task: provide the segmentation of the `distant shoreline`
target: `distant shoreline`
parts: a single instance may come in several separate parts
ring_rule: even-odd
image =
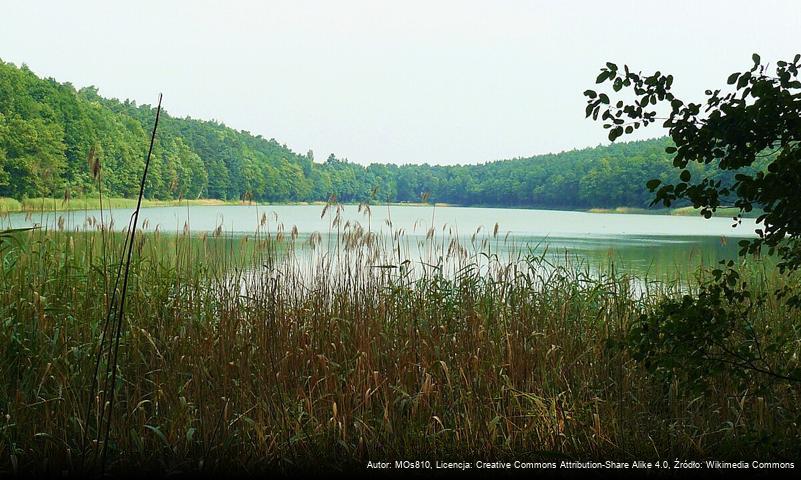
[[[389,206],[492,208],[500,208],[565,211],[574,211],[598,214],[633,214],[683,216],[700,215],[699,210],[692,207],[667,208],[655,209],[632,207],[578,209],[565,208],[560,209],[536,207],[478,205],[462,205],[446,203],[398,202],[371,204],[373,208]],[[52,198],[33,198],[20,201],[15,199],[0,197],[0,214],[20,213],[46,211],[65,211],[96,210],[100,208],[100,200],[96,198],[75,198],[67,200]],[[299,205],[324,206],[327,202],[321,201],[268,203],[270,202],[251,202],[236,200],[200,199],[165,200],[143,199],[142,208],[190,206],[246,206]],[[135,208],[136,198],[103,198],[103,208]],[[739,210],[733,207],[726,207],[716,210],[714,217],[735,217]],[[745,217],[756,217],[760,212],[755,211]],[[347,202],[343,205],[358,205],[358,202]]]
[[[75,198],[67,200],[56,198],[33,198],[20,201],[10,198],[0,197],[0,214],[20,213],[46,211],[69,211],[92,210],[100,209],[100,198]],[[324,206],[328,203],[324,201],[296,202],[281,202],[277,203],[234,200],[204,199],[160,200],[150,199],[143,199],[142,208],[198,206],[255,206],[288,205]],[[136,206],[137,199],[113,197],[111,198],[103,198],[102,203],[104,209],[132,208]],[[417,206],[458,207],[463,206],[446,203],[397,202],[384,202],[370,205],[374,208],[386,206]],[[344,202],[343,205],[358,205],[360,202]]]
[[[590,213],[607,214],[635,214],[656,215],[687,216],[700,215],[700,210],[690,206],[685,207],[656,209],[650,209],[631,207],[620,207],[612,209],[594,208],[585,211]],[[717,209],[712,216],[717,217],[734,217],[738,215],[739,209],[735,207],[723,207]],[[762,211],[755,210],[743,216],[745,218],[756,218]]]

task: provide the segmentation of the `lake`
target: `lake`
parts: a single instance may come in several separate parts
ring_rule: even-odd
[[[145,230],[168,233],[220,231],[235,236],[282,232],[287,238],[294,229],[301,240],[316,232],[330,245],[330,238],[357,226],[391,243],[398,232],[404,239],[404,254],[410,257],[427,255],[427,244],[456,239],[466,250],[502,253],[530,251],[540,254],[544,252],[556,258],[569,254],[597,265],[613,260],[617,265],[641,274],[649,274],[657,271],[684,270],[688,267],[737,257],[737,240],[755,236],[755,219],[745,219],[735,228],[729,217],[707,219],[697,216],[646,215],[522,209],[477,208],[436,206],[374,206],[367,212],[355,205],[332,206],[323,214],[323,205],[255,205],[251,206],[203,206],[146,208],[141,211],[140,224]],[[86,211],[21,213],[9,215],[0,222],[3,227],[19,228],[38,224],[44,227],[77,230],[89,228],[93,220],[100,222],[100,211]],[[125,209],[104,211],[104,221],[119,231],[125,228],[133,211]]]

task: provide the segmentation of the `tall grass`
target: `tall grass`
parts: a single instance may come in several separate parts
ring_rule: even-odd
[[[252,472],[264,469],[321,469],[360,467],[368,460],[417,459],[575,459],[772,458],[798,457],[801,397],[798,385],[775,384],[757,391],[743,390],[724,375],[707,379],[708,391],[699,393],[678,382],[663,384],[611,343],[622,340],[632,322],[661,299],[695,287],[690,283],[648,283],[643,294],[634,278],[611,267],[600,271],[570,259],[557,263],[520,249],[513,255],[498,255],[498,229],[470,242],[433,231],[416,251],[401,231],[383,238],[358,223],[342,225],[333,206],[329,234],[301,237],[264,217],[253,236],[142,233],[135,247],[128,297],[127,326],[122,335],[112,430],[107,447],[111,469],[135,468],[158,471]],[[108,234],[105,264],[101,252],[103,232],[96,225],[82,232],[37,230],[15,234],[18,242],[4,251],[0,279],[0,343],[5,346],[0,364],[0,472],[77,472],[86,453],[80,441],[102,413],[101,392],[88,399],[96,347],[110,294],[106,272],[117,268],[123,234]],[[780,302],[769,302],[759,314],[766,323],[784,331],[797,323]],[[751,263],[744,273],[762,286],[781,282],[773,271]]]
[[[6,198],[0,197],[0,213],[7,213],[19,211],[22,209],[21,203],[17,200],[12,198]]]
[[[35,197],[18,200],[11,198],[0,197],[0,213],[51,211],[100,210],[102,200],[98,197],[82,197],[61,198]],[[153,207],[199,205],[240,205],[249,203],[240,201],[228,201],[213,199],[189,199],[171,200],[143,199],[142,207]],[[103,197],[102,202],[102,209],[133,209],[137,204],[137,198]]]

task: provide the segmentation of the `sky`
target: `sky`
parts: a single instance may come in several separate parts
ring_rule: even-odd
[[[585,119],[583,91],[592,88],[600,67],[608,60],[648,73],[657,70],[675,75],[674,89],[679,97],[699,101],[705,89],[723,86],[729,73],[749,68],[754,51],[771,63],[801,52],[801,0],[656,1],[418,0],[393,1],[371,0],[265,0],[261,1],[153,0],[122,1],[102,0],[0,0],[0,60],[26,65],[37,74],[81,87],[95,84],[103,95],[152,105],[163,91],[165,109],[174,116],[219,120],[236,129],[273,138],[302,154],[311,149],[319,162],[331,153],[354,162],[466,164],[608,144],[602,125]],[[664,131],[650,127],[640,134],[641,138],[660,136]]]

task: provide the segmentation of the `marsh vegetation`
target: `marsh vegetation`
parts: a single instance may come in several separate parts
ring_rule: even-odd
[[[106,446],[110,470],[135,466],[156,471],[235,471],[362,466],[369,459],[447,458],[617,459],[734,458],[746,451],[762,459],[798,456],[799,385],[758,374],[737,380],[723,370],[698,378],[655,372],[633,356],[631,331],[664,301],[697,290],[713,272],[687,265],[684,275],[635,288],[637,275],[610,265],[599,270],[580,257],[564,256],[564,261],[520,248],[515,255],[498,254],[497,246],[507,241],[496,229],[483,232],[469,249],[436,229],[423,239],[410,238],[400,229],[381,237],[359,222],[343,222],[338,205],[330,205],[323,214],[331,226],[327,235],[303,235],[264,216],[253,235],[232,235],[220,229],[209,232],[143,232],[135,245],[109,441]],[[42,228],[3,235],[0,283],[2,331],[0,456],[4,473],[96,470],[103,440],[96,428],[104,410],[102,392],[89,390],[124,235],[91,222],[78,230]],[[771,265],[750,257],[737,267],[752,289],[766,292],[770,299],[749,317],[755,329],[787,339],[766,361],[798,363],[799,333],[792,313],[769,295],[785,280]],[[422,241],[427,259],[408,246]]]

